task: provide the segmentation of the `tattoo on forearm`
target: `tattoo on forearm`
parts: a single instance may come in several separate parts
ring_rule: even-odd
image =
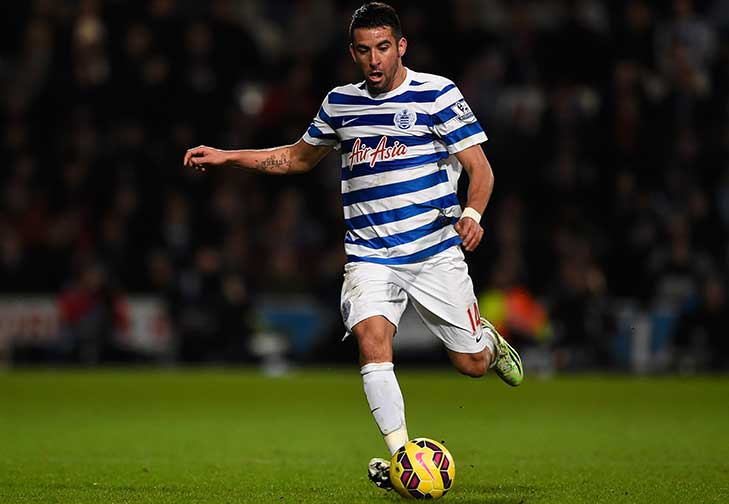
[[[286,153],[283,153],[279,156],[273,154],[267,157],[262,160],[256,162],[256,169],[266,172],[277,171],[281,168],[285,168],[284,172],[290,170],[291,166],[290,159]]]

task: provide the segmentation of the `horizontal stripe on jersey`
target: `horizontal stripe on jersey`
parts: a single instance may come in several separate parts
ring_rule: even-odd
[[[461,217],[462,211],[460,205],[453,206],[441,209],[432,209],[406,219],[375,226],[369,226],[354,230],[348,230],[345,235],[345,240],[353,243],[358,240],[366,241],[385,236],[389,236],[402,233],[425,225],[439,218]]]
[[[347,255],[348,262],[360,262],[364,261],[382,264],[406,264],[421,261],[453,246],[459,245],[462,241],[459,236],[455,236],[437,244],[408,255],[388,258],[350,255]]]
[[[359,190],[382,186],[415,179],[423,177],[440,171],[437,165],[431,164],[427,164],[405,169],[383,171],[370,169],[369,172],[360,176],[341,181],[341,192],[344,194]]]
[[[453,110],[452,105],[449,105],[437,112],[436,112],[429,116],[433,124],[443,124],[456,117],[457,113]]]
[[[455,193],[456,191],[451,184],[445,183],[418,191],[394,197],[365,201],[349,206],[342,207],[345,219],[350,219],[362,215],[381,212],[400,205],[405,206],[416,203],[446,196],[451,193]],[[412,220],[411,223],[415,227],[425,222],[428,218],[423,216],[418,220]],[[388,231],[381,234],[393,234]]]
[[[374,126],[394,126],[394,121],[395,113],[383,113],[381,114],[362,114],[364,115],[351,114],[335,116],[330,118],[333,129],[337,129],[345,127]],[[433,120],[431,115],[422,113],[416,113],[416,125],[432,126]]]
[[[360,215],[356,217],[345,219],[345,226],[352,231],[370,226],[377,226],[402,220],[431,211],[434,209],[440,209],[449,207],[459,205],[455,192],[442,197],[389,210],[379,212]]]
[[[465,125],[449,133],[443,137],[444,141],[449,145],[456,143],[475,134],[482,133],[482,129],[479,124],[474,122],[470,124]]]
[[[458,221],[458,217],[450,217],[438,216],[436,219],[417,228],[387,236],[381,236],[366,240],[366,239],[345,240],[345,243],[362,246],[374,249],[391,248],[411,242],[435,232],[449,225],[453,225]]]
[[[429,188],[448,181],[447,173],[443,170],[431,174],[406,181],[358,190],[342,194],[342,201],[344,206],[348,206],[356,203],[410,193]]]
[[[486,135],[482,131],[455,143],[448,146],[448,151],[451,153],[455,153],[460,152],[471,146],[477,145],[486,141]]]
[[[312,137],[319,138],[323,139],[338,140],[337,134],[333,133],[324,133],[318,128],[312,124],[306,132]]]
[[[433,102],[441,95],[456,87],[453,83],[443,89],[438,91],[408,91],[392,97],[383,99],[374,99],[363,96],[357,96],[335,92],[331,92],[328,97],[328,103],[334,105],[338,104],[347,105],[357,105],[378,106],[387,103],[411,103],[409,102],[420,103]]]
[[[324,108],[325,107],[321,106],[318,112],[318,117],[323,121],[332,129],[336,129],[333,124],[331,117],[327,113]]]
[[[390,248],[374,249],[351,243],[345,243],[345,254],[349,256],[356,256],[365,258],[375,256],[385,258],[392,258],[397,257],[410,256],[421,250],[425,249],[449,239],[458,236],[453,225],[443,227],[423,236],[406,243],[400,244]]]

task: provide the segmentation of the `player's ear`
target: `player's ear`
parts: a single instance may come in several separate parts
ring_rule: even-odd
[[[398,42],[398,53],[401,58],[405,55],[407,48],[407,40],[403,37],[402,36]]]
[[[352,44],[350,42],[349,47],[349,51],[352,58],[355,63],[357,63],[357,59],[356,58],[354,49]]]

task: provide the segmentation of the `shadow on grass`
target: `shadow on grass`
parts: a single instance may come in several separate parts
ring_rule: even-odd
[[[537,486],[523,485],[510,486],[506,485],[477,485],[469,484],[467,488],[463,488],[461,493],[457,489],[452,496],[454,502],[465,504],[528,504],[540,502],[544,496],[543,489]]]
[[[536,504],[544,501],[545,494],[542,488],[534,486],[522,485],[511,486],[505,485],[475,485],[469,484],[468,486],[458,487],[451,493],[447,494],[445,502],[451,502],[461,504]],[[376,495],[384,502],[404,502],[395,491]]]

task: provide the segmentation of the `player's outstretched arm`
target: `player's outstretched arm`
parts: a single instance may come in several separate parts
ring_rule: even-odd
[[[456,156],[468,174],[469,178],[468,199],[466,207],[476,211],[477,215],[465,213],[460,220],[456,223],[455,228],[463,242],[463,248],[467,251],[474,251],[481,242],[484,232],[479,220],[487,205],[493,189],[494,177],[492,169],[480,145],[474,145],[456,154]]]
[[[249,169],[271,174],[284,174],[301,173],[309,171],[321,161],[332,148],[328,146],[313,146],[299,139],[295,144],[267,149],[245,150],[222,150],[202,145],[186,151],[182,165],[202,171],[212,167],[227,166]]]

